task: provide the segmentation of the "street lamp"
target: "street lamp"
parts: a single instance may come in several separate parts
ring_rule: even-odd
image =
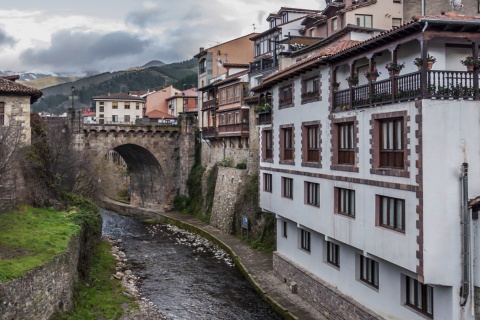
[[[72,122],[75,117],[74,101],[74,95],[75,87],[73,86],[71,87],[72,95],[72,105],[71,109],[72,117]]]

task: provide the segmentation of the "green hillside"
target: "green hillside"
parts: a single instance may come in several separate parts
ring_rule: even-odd
[[[197,63],[195,59],[165,65],[134,70],[120,71],[113,73],[104,73],[90,77],[86,77],[79,80],[50,87],[43,89],[44,97],[32,105],[32,112],[45,111],[55,113],[65,112],[69,105],[66,101],[71,98],[71,87],[75,85],[75,105],[82,106],[90,106],[92,103],[92,96],[103,95],[110,93],[128,93],[129,91],[154,90],[171,85],[181,90],[185,86],[192,87],[197,87]]]

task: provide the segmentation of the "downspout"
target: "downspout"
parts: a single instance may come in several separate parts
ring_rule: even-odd
[[[460,292],[461,300],[459,305],[464,306],[467,302],[470,289],[470,225],[469,221],[468,198],[468,163],[462,163],[461,175],[462,187],[461,189],[462,193],[461,219],[462,227],[462,284]]]
[[[421,3],[422,7],[422,16],[425,16],[425,0],[422,0],[422,5]]]

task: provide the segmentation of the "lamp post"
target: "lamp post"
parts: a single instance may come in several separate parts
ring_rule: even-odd
[[[71,108],[72,120],[72,122],[75,117],[74,101],[74,97],[75,87],[73,86],[71,87],[72,95],[72,106]]]

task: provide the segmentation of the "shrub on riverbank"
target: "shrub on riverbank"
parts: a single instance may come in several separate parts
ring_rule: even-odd
[[[123,312],[123,308],[126,302],[129,308],[137,308],[132,299],[126,297],[123,293],[123,288],[121,282],[111,277],[115,272],[115,261],[110,252],[111,246],[108,242],[102,241],[96,246],[91,255],[88,271],[85,276],[75,285],[74,300],[74,310],[69,313],[56,314],[52,320],[57,320],[76,319],[80,320],[87,319],[119,319]]]

